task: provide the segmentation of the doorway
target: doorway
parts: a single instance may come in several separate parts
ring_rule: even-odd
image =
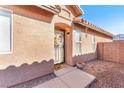
[[[64,62],[64,42],[65,44],[64,40],[65,42],[64,37],[64,31],[56,29],[55,28],[54,37],[54,49],[55,53],[54,51],[55,55],[55,59],[54,64],[59,64]]]

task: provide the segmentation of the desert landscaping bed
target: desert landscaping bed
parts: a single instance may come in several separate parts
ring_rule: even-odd
[[[104,61],[98,60],[94,60],[96,61],[91,61],[86,63],[86,65],[83,69],[83,71],[87,71],[86,72],[95,76],[96,76],[96,81],[92,83],[89,87],[92,88],[124,88],[124,64],[117,63]]]
[[[38,85],[43,83],[56,77],[56,75],[52,73],[41,77],[39,77],[37,78],[23,83],[15,85],[16,86],[12,86],[9,88],[31,88]]]

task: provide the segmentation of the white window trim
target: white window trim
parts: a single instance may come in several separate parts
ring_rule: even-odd
[[[81,44],[81,49],[80,53],[76,53],[75,51],[75,55],[81,55],[82,54],[82,37],[81,39],[80,41],[75,40],[75,43],[74,41],[75,45],[76,48],[76,43],[77,43]],[[79,32],[81,36],[82,36],[82,32],[79,30],[74,30],[75,32]],[[75,39],[75,37],[73,38]]]
[[[93,34],[92,39],[92,46],[93,52],[96,51],[96,36],[97,35]],[[95,43],[94,41],[95,38]]]
[[[12,10],[1,7],[0,6],[0,10],[3,10],[11,12],[11,22],[10,26],[11,24],[10,29],[11,37],[10,35],[11,39],[10,42],[11,46],[11,50],[8,52],[0,52],[0,55],[5,54],[12,54],[13,52],[13,11]]]

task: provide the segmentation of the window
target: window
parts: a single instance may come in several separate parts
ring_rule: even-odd
[[[12,26],[11,28],[12,24],[11,25],[12,22],[12,18],[11,11],[6,10],[2,8],[0,8],[0,53],[5,53],[12,52]]]
[[[92,37],[92,47],[94,53],[96,50],[96,36],[94,34]]]
[[[82,45],[81,40],[81,31],[76,31],[75,29],[74,33],[74,37],[75,41],[74,39],[75,43],[75,47],[74,51],[75,49],[75,54],[77,55],[82,53],[81,46],[82,48],[81,43]]]

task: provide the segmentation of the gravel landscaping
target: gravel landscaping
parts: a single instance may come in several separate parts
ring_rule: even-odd
[[[47,75],[34,79],[20,84],[10,87],[11,88],[31,88],[40,84],[44,83],[44,82],[54,78],[56,77],[56,75],[52,73],[52,74]]]
[[[86,72],[95,76],[96,76],[96,81],[92,83],[89,87],[92,88],[124,88],[124,64],[117,63],[104,61],[96,60],[95,61],[91,61],[86,63],[86,65],[83,70],[83,71],[87,71]]]

